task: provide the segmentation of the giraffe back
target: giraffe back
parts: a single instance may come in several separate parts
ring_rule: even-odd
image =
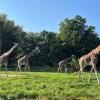
[[[94,49],[89,53],[85,55],[82,56],[79,60],[79,64],[81,67],[87,65],[87,64],[96,63],[96,56],[100,51],[100,46],[98,46],[98,47]]]

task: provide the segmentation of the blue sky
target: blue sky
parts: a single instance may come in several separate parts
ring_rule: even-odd
[[[23,26],[23,29],[28,32],[39,32],[45,29],[45,30],[49,31],[58,32],[59,30],[59,25],[61,21],[66,18],[72,18],[76,16],[74,15],[79,15],[87,19],[87,24],[90,25],[94,25],[96,28],[96,32],[99,33],[100,33],[100,12],[100,0],[0,0],[0,13],[3,13],[8,15],[8,19],[13,20],[14,20],[16,24]]]

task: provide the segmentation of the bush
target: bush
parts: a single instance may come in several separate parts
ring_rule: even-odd
[[[78,63],[78,58],[75,57],[73,58],[72,59],[69,63],[70,67],[69,69],[71,72],[76,71],[78,71],[79,64]]]

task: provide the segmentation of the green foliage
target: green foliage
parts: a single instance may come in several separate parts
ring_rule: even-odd
[[[15,42],[19,42],[20,37],[19,39],[20,36],[21,38],[21,33],[23,32],[21,27],[18,25],[16,25],[14,21],[8,20],[6,15],[1,15],[0,13],[0,20],[3,24],[3,29],[1,30],[3,30],[1,34],[2,34],[2,41],[1,42],[3,43],[1,49],[2,47],[2,53],[0,54],[2,54],[7,51],[13,46]],[[10,62],[9,63],[13,62],[12,63],[15,61],[16,49],[10,56],[10,58],[9,56]]]
[[[71,19],[65,18],[60,24],[59,31],[58,33],[50,32],[49,32],[45,30],[42,31],[37,33],[38,32],[24,32],[22,27],[18,25],[16,25],[14,21],[8,19],[6,15],[2,14],[0,14],[0,22],[3,23],[3,29],[1,29],[2,37],[0,40],[2,43],[0,42],[0,53],[2,53],[2,54],[7,51],[13,46],[14,42],[18,42],[19,44],[18,48],[12,52],[10,56],[9,57],[9,65],[16,65],[18,59],[26,54],[30,52],[37,46],[39,46],[41,50],[40,54],[34,55],[34,56],[30,58],[29,62],[31,66],[40,65],[58,66],[58,62],[63,59],[68,58],[72,55],[77,55],[75,56],[79,57],[89,52],[93,49],[98,45],[100,44],[100,40],[98,35],[95,31],[95,27],[86,25],[86,19],[78,15]],[[72,66],[76,66],[76,64],[72,64]],[[73,62],[74,61],[70,62],[73,63]],[[1,49],[2,47],[2,51]]]
[[[79,64],[78,60],[79,59],[75,57],[71,59],[73,60],[70,61],[70,68],[71,66],[70,70],[71,72],[74,71],[78,71]]]
[[[3,100],[20,100],[18,99],[25,100],[38,100],[36,99],[43,100],[54,100],[52,99],[61,100],[80,100],[92,100],[90,99],[98,100],[100,97],[100,86],[98,85],[96,80],[91,80],[91,83],[89,83],[87,82],[88,78],[88,73],[84,73],[84,81],[82,82],[77,82],[77,73],[66,73],[68,74],[60,73],[55,73],[37,72],[23,72],[23,76],[12,76],[15,75],[15,72],[9,72],[9,77],[0,77],[0,98]],[[5,72],[1,72],[2,76],[4,73]],[[94,73],[93,75],[95,75]]]
[[[95,32],[95,28],[94,26],[90,26],[86,25],[86,19],[81,17],[81,16],[78,15],[76,16],[72,19],[67,19],[69,18],[64,19],[63,22],[60,23],[60,27],[58,37],[62,42],[62,43],[68,47],[69,47],[69,45],[72,47],[74,52],[72,52],[78,56],[78,57],[83,55],[84,54],[85,54],[90,51],[90,50],[94,48],[98,45],[100,44],[100,40],[97,33]]]

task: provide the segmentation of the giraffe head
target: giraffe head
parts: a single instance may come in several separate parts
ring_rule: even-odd
[[[14,44],[17,48],[18,44],[18,43],[14,43]]]
[[[71,57],[73,58],[77,57],[76,56],[72,54]]]
[[[37,53],[40,53],[40,51],[39,47],[37,47],[33,50]]]

